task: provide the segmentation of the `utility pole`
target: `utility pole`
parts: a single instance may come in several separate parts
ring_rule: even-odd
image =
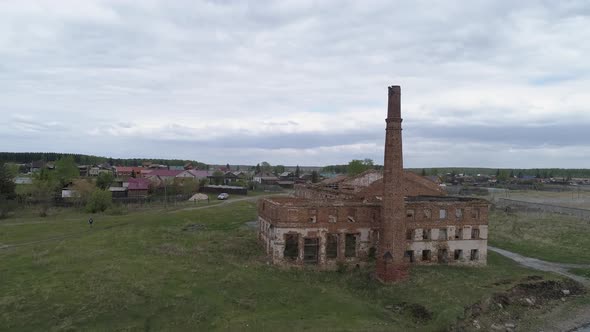
[[[164,180],[165,196],[165,209],[167,209],[167,182],[168,181]]]

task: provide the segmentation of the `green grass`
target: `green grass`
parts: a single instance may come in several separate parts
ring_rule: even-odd
[[[570,269],[569,272],[573,273],[580,276],[586,277],[586,278],[590,279],[590,268],[576,268],[574,269]]]
[[[277,268],[266,264],[262,248],[257,244],[255,232],[243,224],[256,218],[255,204],[251,202],[237,202],[205,209],[174,212],[159,210],[132,213],[121,216],[101,215],[94,217],[95,227],[91,230],[86,223],[87,215],[67,211],[38,222],[40,218],[22,218],[8,226],[8,220],[0,224],[0,243],[6,245],[22,244],[0,251],[0,326],[7,331],[36,331],[81,330],[87,331],[136,330],[170,331],[199,330],[259,331],[264,330],[307,330],[436,331],[446,328],[462,316],[465,307],[497,291],[503,290],[532,274],[555,278],[551,275],[525,269],[498,255],[489,253],[487,267],[479,268],[441,266],[412,268],[410,281],[386,287],[370,278],[371,267],[345,273]],[[416,322],[406,313],[397,313],[385,308],[405,302],[421,304],[433,313],[432,320],[424,323]],[[186,231],[182,229],[191,224],[203,225],[205,229]]]
[[[526,256],[554,262],[582,264],[590,264],[590,240],[590,224],[586,221],[567,216],[551,214],[508,214],[501,212],[495,212],[490,214],[489,223],[489,244],[494,246],[518,253]]]
[[[547,204],[567,207],[585,209],[590,209],[590,191],[582,190],[575,190],[558,192],[550,191],[538,191],[534,190],[522,191],[510,191],[507,196],[503,194],[495,194],[499,198],[506,198],[525,201],[534,203]]]

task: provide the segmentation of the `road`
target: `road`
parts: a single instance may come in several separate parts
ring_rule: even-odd
[[[524,266],[537,270],[557,273],[577,281],[590,287],[590,280],[586,278],[568,272],[569,269],[576,268],[590,268],[590,265],[578,264],[570,264],[549,262],[533,258],[528,257],[502,249],[490,246],[487,248],[492,251],[500,254],[515,261]]]

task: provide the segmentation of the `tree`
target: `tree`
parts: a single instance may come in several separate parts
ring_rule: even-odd
[[[300,177],[300,170],[299,165],[297,165],[295,171],[295,177],[298,178]]]
[[[423,168],[421,172],[421,176],[426,176],[427,174],[425,169]]]
[[[107,190],[95,189],[90,196],[86,208],[87,212],[94,213],[98,212],[102,212],[109,208],[112,204],[112,196],[111,192]]]
[[[74,178],[79,177],[79,170],[74,160],[74,156],[65,156],[57,160],[55,164],[55,170],[56,178],[59,182],[62,187],[68,185]]]
[[[10,200],[15,199],[16,195],[15,191],[16,185],[14,182],[14,178],[9,169],[5,164],[0,164],[0,196]]]
[[[98,176],[96,182],[96,186],[101,189],[104,190],[108,189],[113,181],[114,181],[114,175],[110,172],[100,172]]]
[[[211,175],[213,176],[215,185],[219,185],[222,184],[224,176],[224,173],[218,170],[217,170]]]
[[[13,178],[17,177],[20,171],[20,167],[18,165],[14,164],[4,164],[4,166],[7,170],[9,175]]]
[[[195,179],[189,178],[175,178],[171,186],[173,194],[178,194],[191,195],[198,192],[199,186],[199,181]]]
[[[261,172],[267,173],[270,173],[272,169],[270,164],[268,162],[264,161],[261,164],[260,162]]]
[[[7,199],[4,195],[0,195],[0,219],[6,218],[8,215],[18,207],[18,204],[16,200],[11,199]]]
[[[132,170],[131,174],[131,178],[136,178],[136,175],[135,170]]]
[[[226,165],[226,170],[229,171],[230,171],[230,166],[228,162]]]
[[[312,171],[311,175],[311,179],[312,183],[317,183],[319,180],[319,176],[318,172],[314,170],[315,171]]]
[[[509,175],[508,171],[503,170],[502,172],[501,170],[497,176],[497,181],[500,182],[504,182],[508,180],[509,176]]]
[[[93,192],[96,190],[95,184],[91,181],[87,179],[76,179],[73,183],[72,188],[77,194],[76,200],[78,204],[83,205],[87,204],[88,201]]]
[[[347,168],[348,170],[348,174],[351,176],[356,175],[373,168],[373,161],[370,159],[365,159],[363,160],[353,160],[349,163]]]
[[[32,185],[31,190],[31,198],[38,204],[39,210],[39,215],[43,217],[47,216],[48,211],[53,202],[54,198],[60,189],[60,184],[51,173],[44,169],[34,176]]]
[[[277,175],[282,173],[285,172],[285,166],[281,165],[276,165],[273,169],[274,173]]]
[[[261,172],[261,168],[260,164],[257,164],[255,168],[255,174],[259,174]]]

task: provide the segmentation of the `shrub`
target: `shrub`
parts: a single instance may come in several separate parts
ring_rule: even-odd
[[[8,215],[10,213],[16,209],[18,204],[15,200],[10,200],[3,196],[5,195],[0,195],[0,219],[6,218]]]
[[[94,213],[98,212],[102,212],[108,209],[112,204],[112,196],[111,192],[106,190],[96,189],[91,194],[86,207],[87,212]]]

